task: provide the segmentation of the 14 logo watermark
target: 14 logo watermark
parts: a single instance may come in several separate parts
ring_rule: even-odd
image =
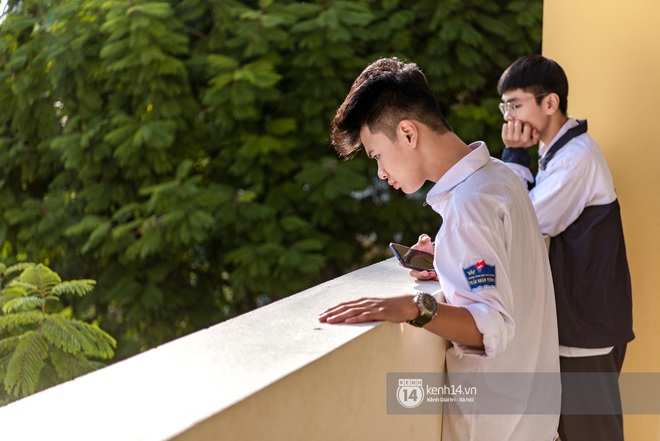
[[[425,384],[422,378],[399,378],[396,393],[397,402],[403,407],[407,409],[415,409],[423,403],[470,403],[474,402],[477,391],[477,386],[465,386],[461,384],[443,384],[438,386],[434,386],[430,384]]]

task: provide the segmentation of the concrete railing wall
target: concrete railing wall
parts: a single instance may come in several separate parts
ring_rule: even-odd
[[[330,325],[318,322],[317,313],[339,302],[362,296],[391,296],[418,290],[435,291],[439,284],[432,282],[415,282],[393,258],[346,275],[228,321],[190,335],[92,373],[0,408],[0,431],[3,440],[96,440],[146,441],[257,440],[413,439],[418,440],[440,440],[441,415],[389,415],[386,410],[386,376],[388,372],[435,372],[443,370],[446,342],[429,333],[406,324],[379,323],[359,325]]]

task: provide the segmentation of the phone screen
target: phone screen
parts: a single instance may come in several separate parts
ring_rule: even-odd
[[[415,250],[403,245],[395,243],[390,243],[390,247],[397,258],[404,267],[420,271],[434,271],[433,258],[433,254],[418,250]]]

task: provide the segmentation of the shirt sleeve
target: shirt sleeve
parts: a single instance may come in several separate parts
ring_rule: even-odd
[[[508,275],[509,271],[505,248],[503,231],[494,231],[487,226],[476,224],[463,224],[450,228],[443,228],[436,239],[436,263],[441,284],[447,303],[466,308],[472,316],[478,329],[483,335],[484,349],[468,347],[455,342],[453,344],[459,356],[470,354],[487,358],[492,358],[505,351],[515,332],[515,323],[513,319],[513,297]],[[494,268],[495,283],[481,286],[471,287],[468,278],[469,271],[477,261]]]
[[[524,186],[528,188],[530,184],[534,184],[534,177],[529,167],[531,161],[529,151],[523,148],[513,148],[505,147],[502,156],[502,161],[508,165],[521,180]]]
[[[529,194],[537,216],[542,234],[553,237],[561,233],[577,219],[587,205],[592,190],[586,187],[591,182],[592,170],[591,163],[588,158],[565,155],[560,158],[556,157],[548,163],[547,169],[539,173],[536,185]]]

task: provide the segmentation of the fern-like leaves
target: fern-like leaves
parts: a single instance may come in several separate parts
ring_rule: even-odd
[[[60,301],[61,295],[72,295],[83,296],[93,290],[96,282],[88,279],[68,281],[62,281],[59,275],[45,265],[23,264],[7,267],[0,263],[0,284],[15,276],[0,293],[0,384],[4,384],[4,391],[11,397],[21,397],[91,371],[102,365],[93,359],[111,359],[117,342],[108,334],[97,326],[70,317],[67,311],[56,308],[51,312],[49,306]],[[0,395],[0,405],[8,400]]]
[[[0,263],[0,289],[4,281],[12,275],[20,272],[34,265],[34,263],[28,262],[23,262],[7,267],[4,263]]]
[[[41,309],[44,304],[45,300],[40,297],[31,296],[29,297],[18,297],[10,299],[2,305],[2,311],[6,314],[14,312],[23,311],[28,311],[37,309]]]
[[[52,347],[50,353],[52,363],[57,375],[61,381],[66,381],[87,373],[99,368],[99,364],[91,361],[83,355],[77,354],[73,354],[63,351],[56,347]]]
[[[94,280],[77,280],[71,281],[62,282],[53,287],[52,292],[59,296],[66,294],[73,294],[77,295],[81,297],[85,295],[93,290],[96,283]]]
[[[50,315],[45,318],[41,331],[49,344],[58,348],[65,352],[72,354],[79,354],[88,357],[107,359],[114,355],[114,340],[107,334],[96,326],[78,320],[65,318],[59,315]]]
[[[22,327],[29,327],[33,328],[37,327],[43,319],[43,313],[35,311],[31,311],[29,312],[13,313],[0,316],[0,332],[3,336],[5,333],[10,333]]]
[[[29,267],[22,271],[17,280],[13,280],[11,284],[20,284],[29,294],[50,292],[57,285],[61,282],[59,275],[43,264],[39,264],[34,266]]]
[[[42,335],[36,331],[28,331],[22,335],[13,355],[8,363],[4,379],[6,391],[10,394],[16,396],[25,396],[34,393],[35,391],[45,364],[44,361],[48,354],[48,346]]]

